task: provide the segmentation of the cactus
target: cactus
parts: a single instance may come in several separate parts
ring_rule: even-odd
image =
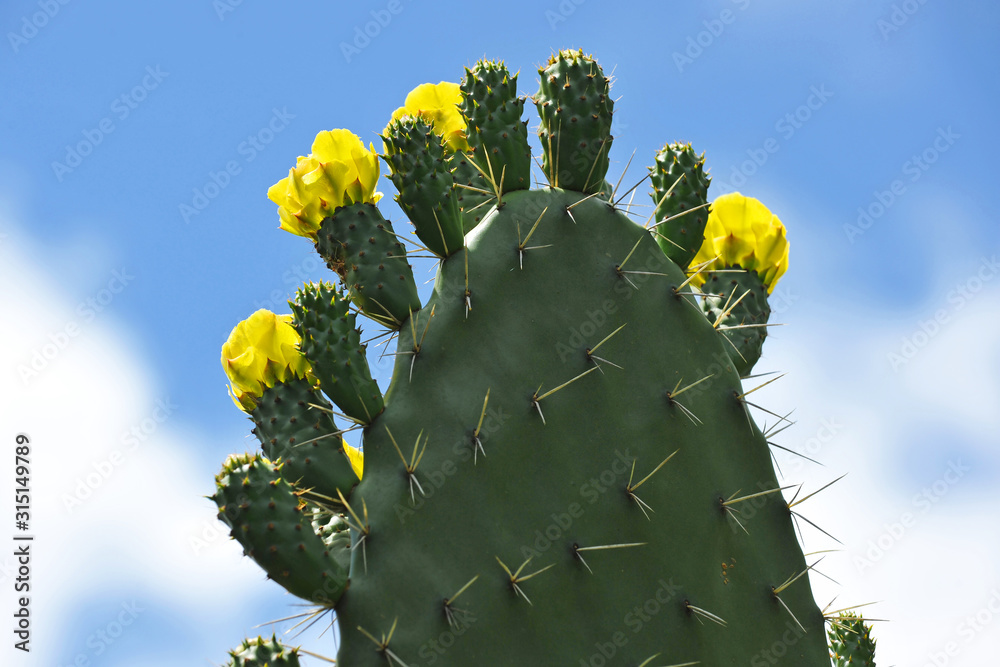
[[[655,166],[649,169],[653,188],[651,195],[656,206],[654,216],[657,222],[651,225],[657,242],[666,255],[682,269],[687,269],[691,261],[704,242],[704,232],[708,215],[707,193],[712,179],[704,170],[705,155],[696,156],[690,144],[675,143],[666,146],[655,156]]]
[[[832,621],[829,636],[834,667],[875,667],[874,656],[876,642],[871,636],[871,626],[865,623],[862,619],[850,611],[842,614]]]
[[[814,602],[791,510],[773,471],[767,437],[752,420],[745,381],[759,357],[768,319],[767,295],[788,265],[784,226],[761,203],[734,193],[707,207],[708,178],[690,146],[668,145],[656,158],[652,196],[659,206],[644,226],[618,206],[607,177],[612,109],[608,80],[595,60],[579,51],[560,51],[541,70],[541,91],[533,98],[541,117],[542,165],[549,187],[527,189],[530,162],[516,81],[501,62],[482,62],[467,70],[463,84],[425,84],[412,92],[384,128],[382,156],[419,240],[441,260],[432,296],[420,304],[401,239],[377,209],[375,150],[343,130],[320,133],[312,150],[268,194],[278,205],[282,228],[310,239],[342,284],[305,284],[290,303],[291,316],[257,313],[234,330],[222,353],[236,403],[253,419],[263,452],[230,457],[217,478],[214,499],[233,536],[279,585],[316,606],[316,614],[335,609],[340,629],[338,665],[753,665],[781,642],[783,665],[829,665],[824,616]],[[383,395],[370,375],[355,313],[361,312],[396,335],[396,361],[390,386]],[[364,455],[342,439],[347,431],[361,431]]]
[[[245,640],[239,650],[230,652],[230,662],[224,667],[300,667],[297,649],[286,649],[273,635],[269,641],[259,637],[255,640]]]

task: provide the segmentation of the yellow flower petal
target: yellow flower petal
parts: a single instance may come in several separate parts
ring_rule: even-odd
[[[374,191],[380,174],[378,157],[371,145],[367,149],[359,138],[348,130],[336,129],[320,132],[315,138],[310,156],[300,156],[288,176],[269,188],[268,197],[279,206],[280,228],[314,240],[323,220],[339,207],[364,202],[376,203],[382,195]]]
[[[360,450],[344,442],[344,449],[349,459],[352,468],[359,479],[362,479],[364,456]]]
[[[447,147],[452,151],[467,151],[469,147],[466,137],[466,121],[459,108],[462,98],[460,87],[455,83],[443,81],[437,84],[426,83],[418,86],[407,95],[404,106],[396,109],[393,113],[390,122],[409,116],[422,118],[426,122],[431,125],[435,133],[442,137]]]
[[[299,336],[291,324],[291,315],[279,316],[262,308],[235,327],[222,348],[221,360],[225,372],[231,383],[230,392],[235,403],[247,412],[252,411],[264,390],[278,382],[305,377],[310,368],[309,364],[298,348]]]
[[[781,221],[758,200],[735,192],[718,197],[712,204],[705,230],[705,241],[691,264],[695,265],[718,258],[707,270],[736,266],[756,272],[770,293],[787,268],[788,258],[788,243],[785,237],[785,228]],[[699,286],[704,283],[703,271],[692,282]]]

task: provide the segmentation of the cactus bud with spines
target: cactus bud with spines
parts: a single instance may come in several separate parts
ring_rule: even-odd
[[[702,245],[704,238],[704,229],[709,215],[707,193],[712,178],[704,170],[705,155],[696,155],[691,145],[677,142],[667,145],[656,154],[654,167],[650,168],[653,191],[651,195],[655,206],[654,223],[651,227],[659,247],[681,268],[686,269]]]
[[[538,69],[541,79],[540,89],[533,98],[540,117],[539,136],[543,150],[543,173],[551,186],[588,193],[601,191],[609,165],[608,155],[612,144],[611,125],[614,102],[610,95],[610,81],[592,56],[584,55],[582,51],[562,50],[550,58],[545,68]]]
[[[504,63],[480,60],[472,69],[466,69],[466,75],[461,85],[462,97],[461,110],[468,123],[467,135],[472,157],[501,193],[530,188],[531,151],[528,144],[526,122],[521,120],[525,100],[517,94],[517,74],[511,75]]]
[[[788,267],[788,249],[784,224],[759,201],[736,192],[721,196],[714,201],[705,230],[705,240],[693,261],[700,269],[691,282],[701,286],[706,293],[715,295],[704,299],[705,312],[727,339],[729,354],[741,376],[747,375],[760,358],[771,310],[766,299]]]
[[[322,282],[306,284],[298,290],[295,300],[290,303],[293,313],[293,325],[302,338],[301,349],[304,356],[317,360],[312,371],[326,395],[330,396],[346,416],[361,424],[369,424],[384,408],[382,393],[372,378],[356,321],[356,315],[349,310],[348,301],[331,285]]]
[[[244,548],[245,552],[267,572],[268,576],[291,593],[309,601],[328,606],[336,602],[348,585],[348,570],[345,566],[346,559],[335,552],[349,553],[349,547],[343,543],[331,545],[315,531],[313,512],[293,486],[283,479],[281,468],[260,455],[230,456],[216,478],[216,492],[213,497],[219,509],[219,518],[232,528],[231,534]]]
[[[398,240],[390,222],[384,219],[374,205],[382,196],[375,189],[379,177],[378,156],[371,145],[367,150],[356,135],[346,130],[339,129],[318,133],[309,156],[300,158],[288,175],[269,189],[268,197],[278,204],[282,229],[312,239],[327,265],[340,276],[356,305],[374,319],[391,328],[396,327],[420,306],[405,248]]]
[[[363,411],[364,469],[352,467],[361,482],[324,500],[285,479],[285,466],[254,468],[254,475],[271,475],[275,506],[298,505],[281,532],[312,534],[330,553],[319,565],[305,566],[294,578],[314,582],[323,567],[342,594],[330,597],[341,628],[338,663],[358,667],[382,665],[577,665],[609,660],[604,647],[613,642],[616,665],[747,665],[795,627],[796,642],[785,645],[788,663],[800,667],[829,667],[824,617],[812,597],[806,563],[771,460],[768,440],[752,419],[741,378],[751,365],[735,333],[764,329],[769,291],[787,264],[787,244],[774,216],[729,218],[730,200],[715,200],[720,229],[709,219],[701,252],[691,267],[656,244],[655,235],[614,205],[606,178],[612,109],[608,81],[594,60],[578,51],[560,51],[543,70],[542,89],[537,96],[545,175],[553,187],[530,190],[489,187],[480,221],[462,204],[463,250],[443,256],[429,302],[393,301],[390,325],[397,331],[394,375],[378,412],[345,388],[375,385],[360,369],[361,351],[342,300],[327,286],[303,288],[294,307],[305,353],[328,398],[354,422]],[[340,233],[359,208],[374,217],[373,203],[339,208],[324,220],[316,241],[365,315],[386,322],[364,304],[372,273],[387,257]],[[523,147],[489,128],[489,101],[464,107],[463,150],[440,143],[443,167],[460,184],[455,159],[469,150],[519,161]],[[462,101],[429,96],[437,111],[411,110],[396,117],[397,127],[435,129]],[[444,186],[408,200],[424,219],[457,192]],[[484,80],[497,76],[511,111],[512,89],[496,64],[473,69]],[[262,505],[254,503],[235,518],[257,527]],[[756,280],[758,302],[740,300]],[[386,146],[390,165],[404,142]],[[443,174],[435,157],[425,173]],[[483,92],[476,80],[466,86],[474,96]],[[688,171],[703,174],[699,157]]]
[[[223,367],[231,382],[231,394],[239,406],[250,415],[255,424],[253,431],[260,441],[265,455],[272,461],[281,461],[286,479],[325,494],[335,496],[338,489],[348,494],[359,478],[352,469],[345,444],[330,415],[330,405],[316,389],[309,362],[299,349],[300,337],[290,323],[290,314],[282,317],[262,308],[235,327],[222,350]]]
[[[466,121],[459,109],[461,94],[458,84],[443,81],[438,84],[425,83],[418,86],[407,95],[403,106],[396,109],[392,114],[391,121],[397,121],[407,117],[420,118],[433,127],[435,133],[440,136],[450,152],[465,151],[470,150],[466,135]]]
[[[871,636],[871,625],[865,623],[862,619],[852,612],[844,612],[832,621],[829,631],[830,648],[834,667],[875,667],[874,655],[876,642]]]
[[[258,638],[254,640],[245,640],[239,649],[230,652],[230,661],[223,667],[300,667],[298,656],[298,649],[285,647],[273,634],[271,639]]]
[[[454,186],[453,198],[457,203],[462,214],[463,232],[467,233],[480,221],[487,210],[483,205],[490,199],[490,185],[476,166],[470,154],[472,150],[467,139],[467,120],[458,107],[462,100],[462,93],[458,84],[446,81],[438,84],[421,84],[406,96],[405,104],[394,112],[390,123],[408,117],[420,118],[433,127],[435,133],[441,137],[446,151],[446,170],[451,173]]]
[[[415,227],[417,235],[426,247],[440,257],[445,258],[462,248],[464,237],[462,217],[452,175],[446,165],[446,147],[431,125],[419,117],[404,116],[386,126],[383,138],[385,149],[385,159],[391,169],[391,179],[399,193],[396,199]]]

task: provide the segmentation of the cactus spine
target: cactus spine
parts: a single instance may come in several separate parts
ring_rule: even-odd
[[[337,613],[341,630],[338,664],[746,665],[793,630],[787,665],[829,665],[824,616],[813,599],[788,505],[772,468],[767,438],[752,420],[743,382],[759,356],[768,317],[767,295],[788,264],[784,227],[770,212],[738,195],[707,208],[708,176],[690,146],[674,144],[661,151],[652,170],[657,225],[643,227],[614,204],[606,178],[613,106],[609,81],[595,60],[579,51],[559,51],[541,71],[541,90],[533,97],[541,118],[542,166],[550,187],[527,189],[530,161],[515,79],[500,62],[477,63],[461,84],[425,84],[411,93],[383,131],[384,154],[401,205],[422,243],[441,259],[434,291],[427,303],[419,303],[405,250],[391,224],[378,213],[370,155],[360,141],[336,133],[338,152],[322,141],[270,192],[285,228],[312,239],[346,292],[321,283],[300,288],[281,327],[232,336],[222,356],[240,405],[252,415],[266,456],[246,454],[226,461],[213,498],[246,552],[291,593]],[[350,305],[396,334],[396,364],[384,396],[369,373]],[[364,459],[341,439],[345,430],[362,430]]]

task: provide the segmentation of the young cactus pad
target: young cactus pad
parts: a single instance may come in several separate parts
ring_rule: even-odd
[[[735,332],[764,330],[768,292],[787,263],[783,246],[751,216],[731,215],[705,227],[705,259],[688,248],[676,258],[661,247],[663,237],[617,206],[606,182],[612,106],[607,79],[593,57],[562,50],[547,63],[539,95],[545,188],[525,188],[518,81],[498,62],[469,68],[454,104],[451,88],[420,87],[386,128],[386,160],[403,207],[441,262],[429,301],[416,300],[406,255],[398,255],[399,238],[371,201],[342,196],[343,206],[308,224],[308,233],[343,283],[344,292],[324,284],[304,286],[295,297],[292,320],[310,371],[295,378],[299,391],[324,392],[295,423],[319,423],[316,458],[337,472],[317,484],[285,477],[296,447],[232,459],[217,480],[219,511],[248,552],[290,591],[336,613],[340,631],[337,664],[353,667],[384,665],[752,665],[778,643],[785,649],[779,664],[824,667],[830,663],[823,615],[814,601],[791,513],[775,474],[766,437],[753,421],[744,380],[756,360]],[[368,372],[354,319],[357,309],[396,333],[395,371],[383,397]],[[295,227],[295,210],[320,211],[322,206],[290,196],[281,199],[283,227]],[[319,415],[362,433],[364,462],[340,437]],[[471,164],[480,174],[475,197],[458,197]],[[670,174],[696,173],[685,161],[684,169],[661,169],[656,194]],[[705,296],[706,279],[723,282],[717,294]],[[742,296],[756,285],[763,305]],[[708,183],[697,164],[701,199]],[[327,153],[326,164],[349,161]],[[454,244],[460,220],[466,233]],[[260,394],[267,403],[274,381]],[[686,237],[701,236],[700,222]]]

